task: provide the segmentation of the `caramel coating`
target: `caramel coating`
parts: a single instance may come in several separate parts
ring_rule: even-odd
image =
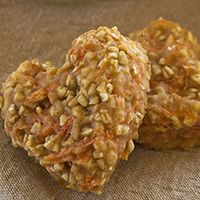
[[[200,51],[200,46],[197,40],[190,31],[187,31],[178,24],[164,19],[158,19],[140,31],[130,34],[131,39],[139,41],[143,47],[147,52],[152,69],[152,75],[150,83],[151,90],[148,99],[147,113],[145,117],[142,125],[139,131],[139,138],[138,142],[150,148],[166,150],[177,148],[188,149],[200,144],[200,131],[199,127],[200,119],[200,63],[199,59]]]
[[[137,131],[143,119],[147,102],[147,98],[146,93],[149,89],[150,68],[148,64],[148,59],[140,44],[124,37],[118,31],[116,27],[110,29],[106,27],[101,27],[96,30],[89,31],[80,36],[72,43],[72,47],[67,54],[65,63],[61,68],[56,68],[49,63],[41,64],[37,61],[27,61],[21,64],[17,70],[8,77],[3,86],[2,92],[3,96],[2,111],[2,115],[5,121],[5,128],[6,132],[11,138],[14,145],[19,146],[28,151],[29,155],[34,156],[47,170],[52,176],[66,187],[80,191],[90,191],[99,193],[110,177],[120,159],[127,159],[134,147],[132,140],[137,137]]]

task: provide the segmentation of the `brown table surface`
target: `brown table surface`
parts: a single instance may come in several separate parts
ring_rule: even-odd
[[[87,0],[0,0],[0,82],[3,82],[8,74],[16,69],[21,62],[27,59],[38,58],[42,61],[49,60],[59,66],[64,62],[65,55],[71,44],[71,41],[80,34],[90,29],[93,29],[101,25],[106,25],[110,27],[116,25],[123,34],[127,34],[132,31],[147,25],[151,20],[156,19],[161,16],[170,19],[175,20],[198,36],[200,36],[200,0],[152,0]],[[175,151],[166,153],[146,150],[137,145],[135,150],[132,154],[127,162],[121,162],[103,192],[100,196],[88,193],[81,193],[62,188],[54,182],[54,181],[32,158],[28,157],[25,151],[12,147],[9,138],[3,132],[2,120],[1,122],[0,145],[0,199],[3,200],[68,200],[74,199],[81,200],[108,200],[117,199],[150,200],[196,200],[200,199],[200,167],[199,163],[200,149],[197,148],[190,152]]]

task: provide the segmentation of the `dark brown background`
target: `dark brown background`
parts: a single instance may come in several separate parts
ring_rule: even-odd
[[[132,31],[147,25],[151,20],[156,19],[161,16],[178,22],[198,36],[200,36],[200,0],[194,0],[128,0],[124,1],[116,0],[51,0],[0,0],[0,83],[4,80],[9,73],[16,69],[21,62],[27,59],[38,58],[42,61],[50,60],[58,66],[62,64],[67,50],[70,46],[72,39],[89,29],[93,29],[101,25],[106,25],[110,27],[116,25],[123,34],[127,34]],[[131,156],[128,162],[121,162],[116,171],[100,196],[92,194],[84,194],[62,188],[56,184],[52,178],[22,150],[12,147],[9,138],[3,134],[3,128],[1,122],[0,145],[0,200],[63,200],[73,199],[90,200],[134,199],[139,200],[196,200],[200,199],[200,168],[199,164],[200,150],[198,148],[191,152],[174,151],[170,153],[166,153],[146,150],[138,146]]]

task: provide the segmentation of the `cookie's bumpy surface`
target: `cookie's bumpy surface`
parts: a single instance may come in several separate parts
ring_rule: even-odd
[[[27,61],[21,64],[18,69],[9,76],[3,85],[1,103],[6,133],[10,136],[14,145],[19,146],[27,150],[29,154],[39,160],[40,164],[46,168],[49,173],[66,187],[82,191],[87,191],[100,192],[115,168],[117,163],[121,159],[127,159],[129,154],[135,148],[132,139],[137,138],[137,130],[144,116],[146,101],[146,93],[149,88],[149,80],[150,74],[149,70],[148,59],[139,43],[130,40],[122,36],[115,27],[111,29],[105,27],[101,27],[96,30],[90,31],[80,36],[73,42],[72,47],[67,54],[65,63],[62,67],[57,69],[48,63],[42,65],[37,61]]]
[[[134,40],[140,41],[143,48],[147,50],[150,62],[152,66],[152,75],[150,83],[151,91],[148,100],[147,114],[139,131],[139,142],[151,148],[167,150],[175,148],[188,149],[200,144],[200,73],[200,64],[199,60],[200,50],[200,46],[196,38],[192,34],[192,33],[182,28],[176,23],[164,19],[160,19],[153,22],[148,26],[142,30],[131,34],[130,37]]]

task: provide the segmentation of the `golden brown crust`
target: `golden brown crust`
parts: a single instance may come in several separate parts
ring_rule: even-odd
[[[164,19],[158,19],[142,30],[131,34],[130,37],[134,40],[138,40],[147,51],[152,69],[152,75],[150,83],[151,89],[148,100],[147,114],[141,127],[139,133],[139,142],[151,148],[166,150],[176,148],[188,149],[199,144],[200,144],[200,133],[198,128],[200,120],[199,107],[200,109],[200,64],[199,60],[200,46],[196,37],[193,36],[192,33],[180,27],[180,25]]]
[[[110,29],[105,27],[101,27],[96,30],[90,31],[80,36],[73,42],[72,47],[67,54],[65,63],[61,68],[57,69],[49,64],[42,65],[34,61],[30,62],[28,61],[20,65],[16,72],[12,73],[3,85],[3,98],[4,102],[2,112],[3,117],[5,120],[5,128],[8,135],[10,135],[14,145],[24,148],[44,166],[52,176],[68,188],[84,191],[100,192],[112,173],[120,159],[127,159],[134,146],[132,139],[137,137],[137,131],[145,113],[146,99],[146,93],[149,88],[148,82],[150,75],[148,61],[144,51],[139,44],[123,37],[118,31],[116,27]]]

